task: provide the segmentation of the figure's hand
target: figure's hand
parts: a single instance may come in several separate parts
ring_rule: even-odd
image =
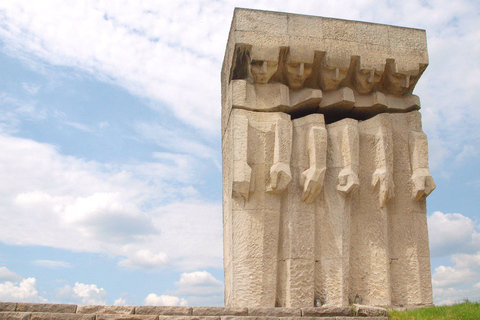
[[[311,167],[304,171],[301,175],[301,184],[303,187],[302,201],[304,201],[308,204],[312,203],[316,198],[322,189],[325,176],[325,168],[321,169],[315,167]]]
[[[412,176],[413,188],[413,193],[412,195],[414,200],[419,201],[424,199],[437,187],[428,169],[424,168],[420,168],[415,170]]]
[[[251,179],[251,175],[252,171],[249,165],[245,162],[240,162],[235,163],[234,168],[233,191],[233,197],[243,197],[247,201],[249,196],[251,185],[250,187]]]
[[[357,175],[350,167],[346,167],[340,171],[338,178],[337,190],[345,195],[345,196],[348,195],[357,189],[359,184],[359,180]]]
[[[292,178],[291,179],[291,174],[290,165],[286,163],[281,162],[277,162],[271,167],[270,172],[270,185],[268,186],[266,191],[272,193],[280,193],[284,191],[287,187]]]
[[[373,174],[372,180],[372,184],[375,189],[378,187],[379,189],[379,196],[380,206],[382,209],[390,199],[394,197],[394,186],[393,177],[391,173],[387,173],[387,171],[384,167],[376,170]]]

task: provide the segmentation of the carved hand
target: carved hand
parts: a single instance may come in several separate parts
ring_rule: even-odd
[[[284,191],[287,187],[292,178],[291,179],[291,174],[290,165],[286,163],[281,162],[277,162],[271,167],[270,172],[270,185],[268,186],[266,191],[272,193],[280,193]]]
[[[379,196],[380,206],[382,209],[390,199],[394,197],[394,185],[392,173],[387,172],[386,168],[376,169],[376,170],[373,174],[372,180],[372,184],[374,188],[379,188]]]
[[[311,167],[304,171],[301,175],[301,184],[303,187],[302,201],[304,201],[308,204],[312,203],[316,198],[322,189],[325,176],[325,168],[321,169],[315,167]]]
[[[357,189],[359,184],[359,180],[357,175],[350,167],[346,167],[340,171],[338,178],[337,190],[345,195],[348,195]]]
[[[245,162],[239,162],[234,164],[234,168],[233,191],[233,196],[236,197],[242,196],[247,202],[249,195],[250,191],[251,175],[252,171],[249,165]]]
[[[412,195],[414,200],[419,201],[427,197],[436,187],[436,185],[428,169],[424,168],[420,168],[415,170],[412,176],[413,188],[413,193]]]

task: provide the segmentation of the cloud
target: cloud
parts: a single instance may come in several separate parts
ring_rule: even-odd
[[[66,269],[71,268],[73,267],[71,263],[67,262],[60,261],[46,260],[35,260],[31,262],[34,264],[34,265],[46,268],[53,269]]]
[[[184,200],[196,196],[195,188],[198,175],[193,170],[195,161],[188,155],[165,153],[155,153],[149,162],[123,165],[105,164],[62,155],[57,147],[47,144],[0,134],[0,144],[2,148],[0,155],[0,173],[3,182],[0,186],[0,241],[16,245],[39,245],[78,251],[104,252],[114,256],[124,257],[121,264],[126,267],[152,269],[164,265],[166,261],[186,269],[222,266],[222,244],[221,205],[217,203],[211,204],[192,199]]]
[[[138,251],[134,251],[129,257],[118,262],[119,266],[132,268],[136,269],[153,270],[162,268],[166,266],[168,262],[167,254],[163,253],[159,253],[155,254],[146,249],[143,249]]]
[[[466,284],[471,283],[478,278],[479,275],[475,272],[468,269],[440,266],[435,269],[434,274],[432,278],[432,282],[433,286],[440,288],[445,287],[449,287],[454,286],[460,284]]]
[[[447,256],[452,254],[469,253],[475,252],[480,249],[480,234],[477,230],[479,226],[471,219],[458,213],[443,213],[438,211],[428,216],[428,222],[431,256],[434,257],[438,257]]]
[[[185,299],[174,296],[166,295],[161,295],[159,296],[153,293],[150,293],[145,299],[145,305],[158,306],[185,306],[187,305],[187,301]]]
[[[106,303],[107,294],[106,290],[102,288],[98,288],[97,284],[85,284],[76,282],[74,286],[67,285],[63,287],[57,289],[57,298],[61,300],[64,303],[77,303],[85,305],[105,305]]]
[[[224,287],[223,282],[220,281],[207,271],[195,271],[188,273],[181,273],[179,281],[175,282],[175,284],[178,288],[170,293],[178,296],[182,296],[186,298],[191,305],[223,305],[223,297]]]
[[[125,299],[121,297],[120,297],[114,301],[114,305],[121,306],[126,306],[127,304],[127,303],[126,299]]]
[[[47,302],[47,299],[46,299],[40,295],[36,287],[37,283],[36,279],[32,277],[24,279],[15,273],[9,270],[5,267],[0,267],[0,301],[15,302]]]
[[[15,273],[9,270],[5,267],[0,267],[0,282],[4,282],[8,281],[13,282],[17,282],[23,279],[22,278],[22,277]]]

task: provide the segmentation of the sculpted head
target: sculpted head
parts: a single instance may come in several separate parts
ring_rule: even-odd
[[[354,69],[355,71],[353,80],[353,84],[355,89],[358,93],[365,94],[370,93],[373,88],[373,86],[379,82],[381,78],[383,72],[380,72],[374,69],[360,69],[359,67]]]
[[[410,86],[410,75],[398,73],[395,73],[387,72],[386,79],[386,89],[391,93],[397,95],[401,95],[405,93]]]
[[[312,71],[312,64],[310,63],[292,61],[291,59],[287,59],[286,66],[286,76],[288,85],[292,90],[296,90],[301,89],[306,79],[311,75]]]
[[[257,60],[253,60],[251,63],[250,68],[252,74],[254,78],[255,83],[264,84],[268,83],[270,79],[276,72],[278,68],[278,62],[274,61]]]
[[[323,63],[320,73],[320,86],[322,90],[328,91],[337,89],[341,83],[345,80],[348,72],[348,67],[330,67]]]

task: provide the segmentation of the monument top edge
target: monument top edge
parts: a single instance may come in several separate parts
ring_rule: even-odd
[[[337,18],[296,13],[291,13],[280,11],[276,11],[259,9],[255,9],[239,7],[234,7],[234,18],[243,11],[244,12],[249,12],[255,14],[260,17],[262,15],[275,15],[287,17],[303,17],[306,19],[312,19],[336,21],[340,22],[349,23],[359,23],[367,25],[377,26],[381,28],[384,27],[414,30],[420,32],[426,33],[426,29],[412,27],[400,26],[382,23],[370,22],[358,20],[353,20]]]

